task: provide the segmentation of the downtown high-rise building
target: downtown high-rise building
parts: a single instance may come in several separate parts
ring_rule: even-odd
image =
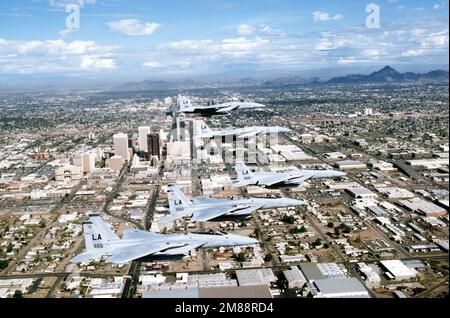
[[[128,134],[118,133],[113,136],[114,151],[116,156],[120,156],[121,157],[125,160],[129,160],[130,156],[128,144]]]
[[[139,142],[139,146],[141,151],[147,152],[148,151],[147,144],[147,137],[149,133],[150,135],[150,127],[146,126],[143,126],[138,128]]]
[[[157,157],[159,161],[160,159],[160,139],[159,134],[155,133],[156,134],[148,134],[147,137],[148,160],[151,161],[152,157]]]

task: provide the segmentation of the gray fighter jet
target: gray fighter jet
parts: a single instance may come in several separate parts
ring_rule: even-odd
[[[185,234],[163,234],[131,229],[124,232],[122,238],[119,238],[103,220],[99,215],[90,215],[90,221],[83,224],[85,242],[87,251],[71,259],[71,263],[76,263],[106,257],[106,263],[122,264],[133,260],[140,259],[150,256],[171,256],[186,255],[192,250],[199,248],[211,248],[241,246],[249,246],[259,243],[254,239],[237,235],[221,233],[213,234],[183,233]]]
[[[243,163],[238,163],[235,167],[237,175],[237,181],[232,184],[236,187],[241,187],[251,185],[256,185],[269,188],[284,187],[296,187],[302,185],[306,180],[311,179],[332,178],[345,176],[347,173],[333,170],[302,170],[287,172],[276,173],[270,172],[253,172]]]
[[[211,139],[217,137],[221,137],[234,136],[241,139],[245,138],[249,138],[259,134],[269,134],[288,133],[292,131],[291,129],[283,127],[277,126],[267,126],[269,127],[261,126],[256,126],[240,128],[235,128],[212,131],[203,120],[199,120],[196,122],[198,138],[203,139]]]
[[[245,198],[236,200],[218,199],[206,197],[195,197],[190,201],[176,185],[168,185],[168,197],[170,214],[161,218],[161,224],[165,226],[173,221],[184,218],[188,218],[193,221],[198,221],[200,222],[209,221],[220,218],[237,217],[245,217],[250,215],[254,212],[261,209],[266,209],[286,207],[293,207],[303,205],[304,201],[287,198],[277,198],[273,199],[267,198]]]
[[[220,115],[226,114],[234,110],[243,109],[250,109],[263,108],[266,106],[261,104],[252,102],[242,101],[233,101],[220,104],[208,105],[192,105],[189,99],[183,96],[179,96],[177,99],[177,111],[181,113],[199,113],[205,115]]]

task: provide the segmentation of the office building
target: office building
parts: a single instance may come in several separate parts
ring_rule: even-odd
[[[147,137],[150,133],[150,127],[146,126],[143,126],[138,128],[139,140],[139,146],[141,151],[147,152],[148,150]]]
[[[148,159],[150,162],[153,157],[157,157],[158,160],[160,160],[160,139],[159,134],[148,134],[147,137],[147,149]]]
[[[114,149],[115,155],[121,157],[125,160],[129,160],[130,159],[130,155],[128,145],[128,138],[127,134],[119,133],[120,134],[115,134],[113,137]]]

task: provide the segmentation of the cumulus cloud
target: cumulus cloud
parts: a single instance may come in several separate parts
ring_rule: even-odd
[[[254,29],[251,25],[245,24],[243,24],[239,26],[237,30],[239,35],[242,36],[248,36],[253,34],[254,33]]]
[[[206,40],[187,40],[168,43],[159,47],[162,49],[169,49],[181,51],[187,51],[190,53],[209,55],[211,59],[220,56],[241,57],[252,53],[257,49],[262,47],[269,43],[269,40],[257,36],[251,39],[243,37],[224,39],[220,41]]]
[[[89,55],[87,56],[83,56],[81,57],[81,61],[80,68],[83,70],[91,70],[112,69],[117,68],[115,64],[114,59],[101,57],[102,56]]]
[[[123,34],[129,36],[142,36],[151,35],[162,26],[157,23],[142,23],[136,19],[122,19],[124,20],[112,21],[107,23],[107,25],[111,31]]]
[[[30,74],[43,72],[48,73],[70,71],[88,70],[90,71],[112,69],[116,67],[114,58],[115,52],[119,47],[100,45],[93,41],[77,41],[67,42],[61,39],[42,41],[38,40],[24,41],[8,41],[4,39],[0,39],[0,55],[5,55],[9,57],[7,63],[0,63],[0,73],[11,72],[21,74]]]
[[[337,20],[341,20],[345,17],[341,14],[338,14],[334,15],[334,16],[326,12],[318,11],[316,11],[312,13],[314,22],[323,21]]]

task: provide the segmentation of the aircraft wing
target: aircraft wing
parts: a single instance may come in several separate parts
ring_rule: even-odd
[[[237,135],[241,138],[249,138],[254,136],[260,133],[262,131],[258,129],[255,129],[255,130],[245,133]]]
[[[297,184],[297,180],[300,180],[304,179],[304,180],[300,182],[300,181],[298,183],[301,183],[307,179],[308,179],[308,177],[296,176],[294,177],[286,175],[272,174],[274,175],[268,175],[264,176],[262,180],[260,182],[265,185],[267,186],[271,186],[284,182],[289,183],[293,182]]]
[[[150,255],[157,253],[165,249],[167,245],[159,244],[141,244],[135,245],[127,246],[117,249],[112,252],[112,256],[107,259],[106,263],[122,264]]]
[[[218,108],[217,111],[219,113],[226,113],[236,109],[240,107],[239,106],[238,104],[231,104],[231,105],[224,107]]]
[[[197,243],[193,242],[195,243],[190,243],[183,246],[178,247],[169,249],[165,251],[163,251],[164,254],[169,255],[185,255],[189,253],[191,251],[200,247],[201,247],[208,242]]]
[[[308,175],[310,176],[305,176],[298,178],[287,180],[288,183],[293,183],[300,184],[300,185],[304,183],[306,181],[312,177],[312,176]]]
[[[234,212],[237,216],[244,210],[246,214],[250,214],[254,211],[258,210],[262,206],[250,205],[238,205],[236,206],[210,207],[196,210],[193,215],[192,220],[194,221],[203,222],[211,220],[228,214],[232,215]]]

